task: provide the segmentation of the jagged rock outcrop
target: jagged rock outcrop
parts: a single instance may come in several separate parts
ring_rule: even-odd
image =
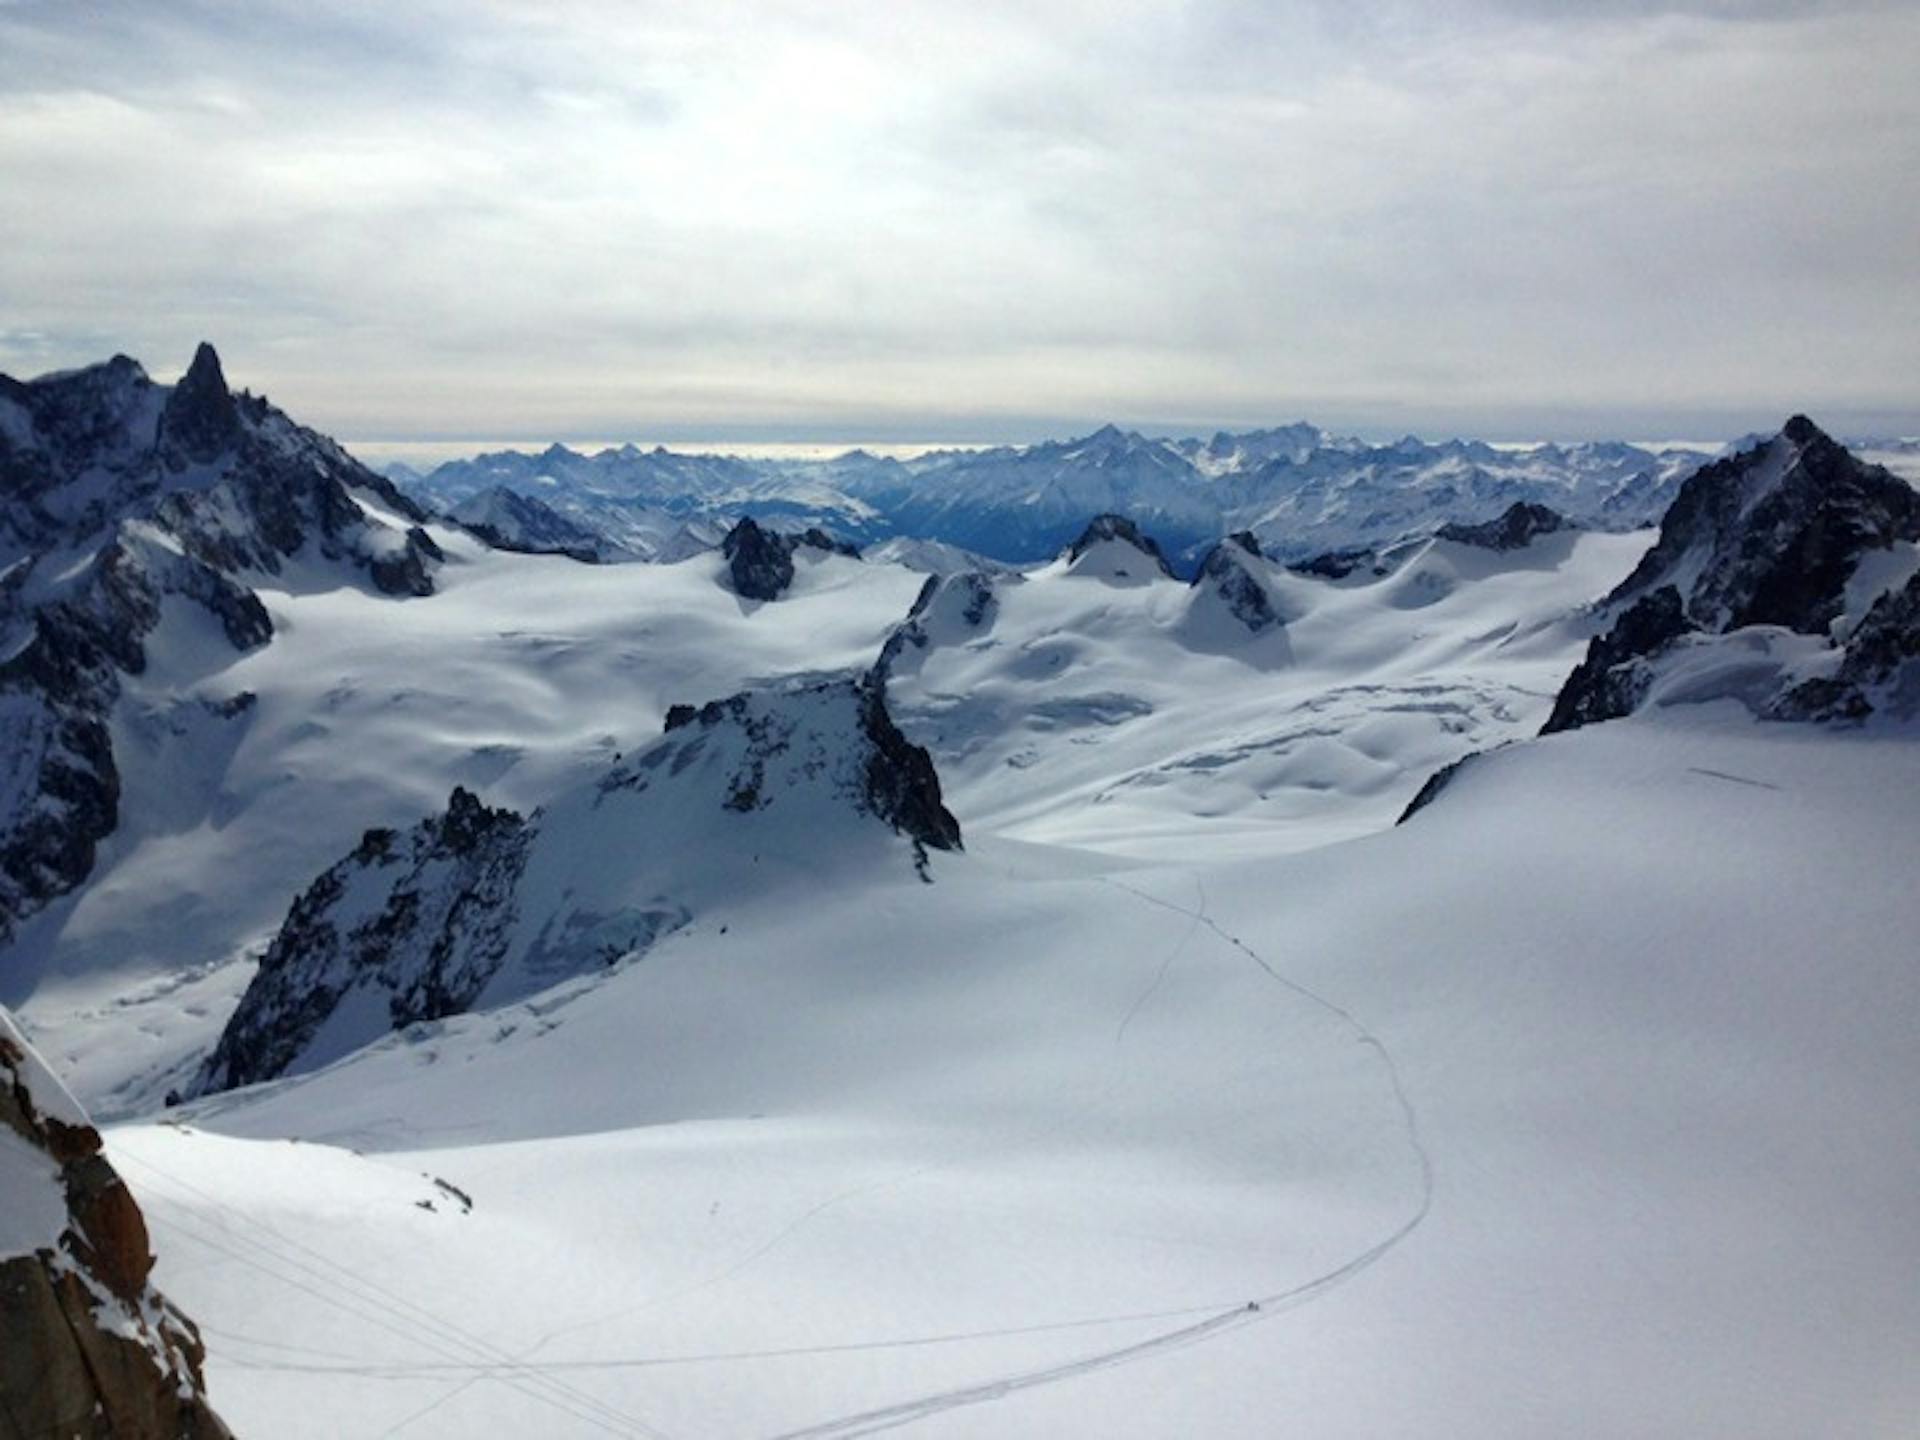
[[[1288,568],[1295,573],[1321,579],[1343,580],[1364,567],[1377,576],[1387,572],[1380,567],[1378,551],[1369,547],[1325,552],[1291,564]]]
[[[14,548],[0,551],[0,562],[59,548],[92,548],[112,542],[114,526],[130,520],[154,523],[191,557],[237,579],[244,570],[278,575],[288,558],[302,551],[364,571],[381,587],[415,594],[434,555],[419,544],[427,514],[385,479],[362,466],[331,440],[298,425],[260,396],[230,392],[213,347],[203,344],[177,386],[159,386],[125,356],[83,370],[0,385],[0,496],[7,500],[5,527]],[[396,528],[371,517],[352,498],[357,491],[412,528]],[[412,549],[413,563],[395,562],[396,553]]]
[[[1778,625],[1803,634],[1823,634],[1840,612],[1845,586],[1864,552],[1920,538],[1920,492],[1884,468],[1860,461],[1805,417],[1796,415],[1773,440],[1703,467],[1688,478],[1661,524],[1658,541],[1609,600],[1619,604],[1666,583],[1680,588],[1687,618],[1694,627],[1714,634],[1749,625]]]
[[[1867,614],[1845,635],[1833,633],[1850,601],[1849,588],[1867,557],[1920,540],[1920,493],[1885,469],[1859,461],[1804,416],[1794,416],[1775,438],[1698,469],[1682,486],[1652,549],[1602,606],[1616,618],[1562,688],[1544,734],[1623,716],[1638,708],[1664,670],[1684,661],[1711,660],[1714,638],[1744,631],[1764,643],[1767,633],[1815,637],[1841,650],[1829,674],[1805,678],[1783,659],[1766,693],[1755,695],[1750,684],[1742,695],[1762,713],[1781,718],[1861,718],[1902,693],[1903,651],[1916,644],[1908,602],[1898,590],[1851,601],[1872,604]]]
[[[1161,574],[1171,578],[1173,571],[1159,545],[1140,530],[1133,520],[1123,515],[1108,513],[1095,516],[1068,549],[1067,558],[1070,565],[1078,563],[1098,546],[1114,541],[1129,546],[1151,561]]]
[[[1776,718],[1858,720],[1877,712],[1908,720],[1920,714],[1920,573],[1914,574],[1904,585],[1885,591],[1849,635],[1841,662],[1833,675],[1803,682],[1781,697],[1772,711]]]
[[[176,469],[193,463],[209,464],[241,439],[242,428],[239,410],[226,383],[221,363],[213,347],[204,341],[197,348],[189,368],[167,398],[160,422],[159,447],[164,458]]]
[[[0,1440],[230,1440],[230,1433],[208,1405],[202,1369],[204,1350],[195,1326],[148,1283],[153,1261],[140,1208],[102,1152],[100,1135],[24,1039],[4,1010],[0,1010]]]
[[[802,546],[857,559],[860,554],[858,547],[833,537],[817,527],[810,527],[797,535],[787,535],[766,529],[750,517],[742,517],[722,540],[721,551],[728,565],[727,573],[732,590],[743,598],[768,602],[781,598],[791,586],[795,577],[794,555]]]
[[[779,790],[768,781],[770,763],[778,759],[791,771],[797,745],[806,756],[801,767],[811,780],[821,771],[833,772],[832,791],[859,812],[881,820],[911,841],[917,851],[961,848],[959,823],[943,805],[938,777],[928,752],[904,738],[886,709],[883,688],[871,673],[856,680],[833,681],[788,692],[745,692],[698,707],[674,706],[666,718],[666,734],[683,733],[682,746],[697,747],[703,742],[702,731],[732,729],[748,738],[744,754],[728,776],[723,808],[747,813],[773,805]],[[630,788],[647,771],[688,761],[688,751],[671,756],[657,747],[603,782],[605,789]],[[807,711],[817,704],[834,707],[851,700],[855,721],[850,735],[837,735],[805,722]]]
[[[524,819],[456,789],[446,812],[403,835],[374,831],[297,899],[192,1091],[197,1094],[316,1067],[413,1022],[499,1005],[638,955],[705,912],[734,905],[790,874],[813,887],[833,865],[866,868],[897,862],[902,839],[921,878],[930,878],[929,852],[959,849],[960,827],[944,806],[932,760],[893,725],[879,681],[869,676],[742,693],[701,706],[674,706],[661,739]]]
[[[1439,798],[1470,764],[1494,750],[1472,751],[1443,766],[1431,774],[1394,822],[1396,826],[1405,824]]]
[[[1537,537],[1574,528],[1565,516],[1545,505],[1522,501],[1515,503],[1497,518],[1479,524],[1447,523],[1437,531],[1437,538],[1500,552],[1506,552],[1526,547]]]
[[[24,382],[0,376],[0,655],[0,738],[8,755],[8,784],[0,793],[0,942],[26,917],[86,879],[99,843],[117,825],[119,786],[108,721],[126,678],[146,671],[147,643],[175,596],[206,612],[237,651],[263,644],[272,636],[271,617],[247,583],[253,576],[278,574],[295,555],[334,564],[392,595],[428,595],[440,551],[420,525],[425,512],[326,438],[301,428],[260,397],[230,391],[213,347],[202,344],[178,385],[157,385],[129,358]],[[396,526],[369,514],[355,495],[401,522]]]
[[[196,1090],[224,1089],[281,1074],[306,1050],[348,989],[374,987],[384,992],[387,1029],[467,1010],[497,968],[509,941],[513,893],[525,862],[530,833],[526,820],[509,810],[488,808],[463,787],[453,790],[445,814],[424,820],[405,836],[384,829],[369,831],[350,855],[322,874],[294,904],[195,1085]]]
[[[971,572],[953,575],[929,575],[909,611],[907,619],[889,634],[871,674],[883,686],[905,654],[923,652],[935,644],[959,642],[990,629],[998,604],[994,578],[983,573]]]
[[[1208,551],[1191,584],[1195,591],[1208,591],[1229,615],[1252,634],[1259,634],[1282,624],[1282,619],[1265,582],[1248,563],[1262,560],[1262,554],[1256,538],[1250,532],[1237,532]]]
[[[1587,654],[1560,691],[1542,733],[1549,734],[1631,714],[1639,705],[1652,679],[1651,661],[1689,629],[1678,589],[1668,584],[1634,601],[1606,634],[1591,639]]]

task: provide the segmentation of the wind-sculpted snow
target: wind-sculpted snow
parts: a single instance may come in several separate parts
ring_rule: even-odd
[[[895,729],[875,683],[849,679],[671,708],[665,736],[596,780],[524,818],[456,788],[447,810],[402,836],[379,829],[311,885],[294,905],[193,1089],[205,1093],[316,1068],[395,1029],[507,1000],[636,957],[716,904],[779,883],[785,866],[816,870],[822,884],[890,861],[868,829],[899,835],[923,878],[930,876],[928,850],[958,850],[960,827],[943,805],[932,762]]]
[[[1608,600],[1605,611],[1615,618],[1562,689],[1547,727],[1550,732],[1623,716],[1648,703],[1677,704],[1734,698],[1773,718],[1864,718],[1877,712],[1911,714],[1915,685],[1907,666],[1920,646],[1913,602],[1899,593],[1920,537],[1920,493],[1888,470],[1859,461],[1805,417],[1795,416],[1777,436],[1702,468],[1686,481],[1650,552]]]

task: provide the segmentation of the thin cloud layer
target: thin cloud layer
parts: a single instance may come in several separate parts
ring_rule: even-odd
[[[1334,425],[1524,434],[1727,434],[1801,407],[1854,427],[1920,429],[1920,290],[1910,253],[1920,222],[1920,17],[1897,5],[1606,3],[1569,18],[1545,3],[802,5],[671,5],[0,5],[0,369],[24,374],[124,350],[167,372],[210,336],[236,375],[344,435],[967,438],[1024,434],[1102,419],[1184,426],[1309,416]]]

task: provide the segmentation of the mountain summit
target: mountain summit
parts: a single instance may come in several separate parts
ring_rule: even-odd
[[[1900,676],[1908,657],[1920,653],[1908,603],[1894,586],[1908,579],[1898,566],[1878,563],[1920,540],[1920,492],[1887,470],[1859,460],[1803,415],[1795,415],[1774,438],[1702,467],[1683,484],[1652,548],[1602,606],[1616,618],[1561,689],[1545,733],[1630,714],[1662,683],[1679,699],[1737,698],[1780,718],[1820,715],[1862,718],[1884,703],[1913,707]],[[1737,634],[1745,637],[1737,649],[1714,641]]]

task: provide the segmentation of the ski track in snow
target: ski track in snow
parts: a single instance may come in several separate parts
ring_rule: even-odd
[[[1420,1132],[1418,1117],[1391,1052],[1379,1036],[1349,1010],[1285,975],[1236,935],[1226,930],[1206,913],[1203,890],[1199,908],[1191,910],[1105,876],[1102,882],[1148,904],[1184,915],[1250,960],[1276,983],[1337,1017],[1380,1058],[1403,1116],[1408,1143],[1419,1165],[1420,1191],[1417,1206],[1407,1220],[1380,1241],[1335,1268],[1294,1287],[1259,1296],[1195,1322],[1145,1339],[1053,1366],[1017,1373],[776,1434],[769,1440],[817,1440],[873,1434],[910,1425],[959,1408],[998,1401],[1025,1390],[1063,1382],[1181,1349],[1301,1306],[1370,1268],[1414,1233],[1432,1210],[1435,1166]],[[1135,1006],[1135,1011],[1166,973],[1166,967],[1186,944],[1183,938]]]
[[[1289,977],[1208,914],[1204,884],[1194,874],[1195,904],[1190,908],[1105,876],[1101,883],[1191,922],[1115,1026],[1113,1073],[1100,1093],[1032,1136],[1039,1140],[1069,1127],[1105,1104],[1120,1078],[1119,1058],[1126,1032],[1202,927],[1295,996],[1334,1016],[1380,1058],[1401,1113],[1420,1178],[1418,1204],[1390,1234],[1333,1268],[1294,1286],[1235,1302],[1079,1318],[960,1332],[801,1346],[585,1361],[540,1361],[537,1352],[561,1336],[696,1295],[741,1275],[830,1209],[854,1198],[896,1188],[958,1162],[937,1162],[832,1195],[807,1210],[733,1264],[682,1289],[551,1331],[521,1354],[513,1354],[352,1272],[137,1155],[125,1156],[149,1178],[215,1206],[205,1228],[169,1221],[184,1238],[226,1259],[249,1266],[436,1353],[436,1361],[384,1363],[237,1336],[232,1339],[288,1353],[281,1359],[223,1357],[248,1369],[356,1376],[361,1379],[418,1380],[442,1374],[457,1383],[380,1432],[380,1440],[396,1436],[487,1380],[496,1380],[609,1433],[669,1439],[664,1431],[628,1411],[618,1410],[559,1377],[566,1374],[685,1365],[736,1363],[942,1346],[1173,1319],[1188,1321],[1152,1336],[1062,1362],[778,1432],[768,1440],[800,1440],[879,1433],[1179,1350],[1303,1306],[1368,1269],[1410,1237],[1433,1206],[1434,1167],[1395,1061],[1385,1042],[1351,1011]]]

